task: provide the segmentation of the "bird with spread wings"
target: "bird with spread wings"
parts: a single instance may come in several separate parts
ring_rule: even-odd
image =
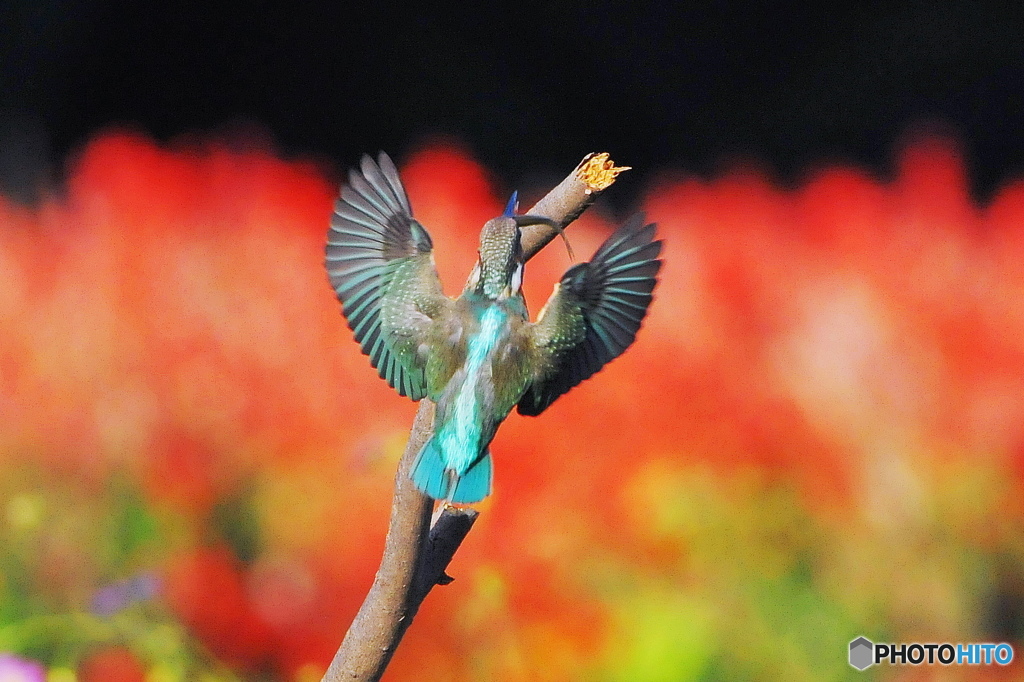
[[[455,300],[444,295],[434,262],[432,239],[415,217],[394,163],[382,151],[376,161],[364,155],[359,169],[353,169],[336,203],[326,249],[326,269],[356,340],[382,378],[402,395],[418,401],[426,396],[438,404],[433,434],[416,458],[411,478],[426,495],[451,502],[474,503],[490,494],[493,474],[489,445],[497,429],[514,406],[523,415],[538,416],[560,396],[594,374],[632,344],[649,307],[660,267],[661,242],[655,238],[656,225],[635,214],[602,244],[590,261],[574,265],[564,274],[535,322],[530,322],[521,288],[524,262],[520,240],[521,226],[552,222],[542,217],[516,214],[514,196],[504,214],[488,222],[482,230],[478,261],[465,291]]]

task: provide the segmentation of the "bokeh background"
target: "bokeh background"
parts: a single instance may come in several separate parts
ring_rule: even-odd
[[[511,416],[495,439],[496,489],[449,570],[456,581],[430,594],[385,677],[394,680],[1020,679],[1022,667],[875,669],[859,674],[846,664],[847,643],[861,634],[875,641],[1024,642],[1024,112],[1024,53],[1019,9],[973,3],[865,3],[811,11],[781,3],[768,13],[741,5],[523,3],[489,8],[179,3],[163,8],[115,2],[2,2],[0,66],[0,681],[319,680],[371,581],[383,546],[394,470],[416,407],[382,383],[350,337],[322,267],[326,226],[339,180],[362,152],[388,149],[398,160],[417,215],[432,233],[447,291],[457,293],[474,260],[477,231],[516,187],[528,206],[592,150],[634,167],[569,232],[576,253],[586,257],[631,210],[645,209],[665,239],[665,265],[654,305],[634,348],[536,419]],[[556,242],[527,266],[526,294],[536,311],[570,261]]]

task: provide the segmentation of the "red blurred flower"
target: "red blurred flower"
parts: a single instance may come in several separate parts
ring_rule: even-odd
[[[264,668],[270,660],[273,640],[271,627],[250,601],[243,567],[226,546],[216,546],[197,550],[177,558],[166,572],[165,593],[170,606],[204,644],[217,656],[232,665],[251,671]]]
[[[146,670],[136,656],[126,649],[119,647],[108,647],[92,653],[85,657],[78,667],[78,682],[143,682],[146,678]]]

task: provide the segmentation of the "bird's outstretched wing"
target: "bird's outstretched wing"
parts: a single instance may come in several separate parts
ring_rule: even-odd
[[[658,258],[663,243],[654,239],[656,224],[644,224],[643,214],[636,214],[603,243],[590,262],[575,265],[565,273],[532,329],[534,345],[540,355],[540,373],[517,404],[519,413],[532,416],[540,414],[558,397],[592,375],[621,353],[632,343],[650,304],[661,262]]]
[[[343,306],[343,312],[356,340],[381,376],[402,395],[419,401],[426,393],[423,363],[416,352],[433,318],[446,311],[451,301],[443,295],[432,257],[432,242],[426,229],[413,218],[410,204],[394,163],[381,151],[377,162],[365,154],[358,169],[352,169],[335,207],[326,248],[326,266],[330,280]]]

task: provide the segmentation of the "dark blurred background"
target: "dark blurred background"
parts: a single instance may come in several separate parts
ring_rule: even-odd
[[[363,152],[382,148],[400,156],[438,136],[453,136],[508,182],[528,174],[561,173],[587,151],[602,149],[639,170],[626,180],[637,191],[648,172],[665,166],[705,175],[738,158],[760,163],[785,184],[799,179],[809,165],[828,160],[855,162],[885,177],[893,148],[915,126],[945,126],[964,142],[974,193],[984,200],[1003,180],[1024,171],[1024,51],[1021,39],[1024,9],[1019,3],[931,2],[869,2],[807,8],[804,3],[687,3],[545,2],[440,4],[434,3],[298,3],[247,1],[148,3],[107,0],[4,0],[0,39],[0,177],[7,189],[27,198],[58,177],[66,157],[99,130],[112,125],[132,125],[163,141],[210,131],[248,141],[265,133],[284,154],[321,157],[337,167],[350,165]]]

